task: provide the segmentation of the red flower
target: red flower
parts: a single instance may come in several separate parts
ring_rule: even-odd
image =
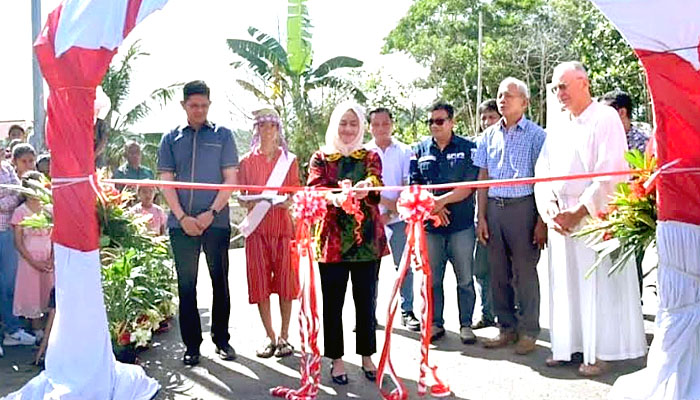
[[[605,220],[607,217],[607,213],[601,211],[597,213],[596,218],[601,220]]]
[[[630,184],[630,189],[632,190],[632,194],[634,198],[639,199],[645,197],[646,193],[646,191],[643,185],[643,182],[635,181]]]
[[[603,236],[603,241],[605,241],[609,240],[613,238],[613,236],[612,232],[608,231],[606,231]]]
[[[117,341],[119,345],[124,346],[128,346],[131,342],[131,335],[129,331],[128,330],[124,330],[118,337]]]

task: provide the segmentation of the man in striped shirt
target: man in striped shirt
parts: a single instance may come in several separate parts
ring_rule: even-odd
[[[488,247],[488,258],[491,268],[491,283],[494,312],[497,318],[500,331],[498,337],[484,342],[487,348],[503,347],[517,340],[516,353],[527,354],[535,350],[535,342],[540,330],[539,323],[540,293],[536,267],[547,236],[546,226],[538,215],[533,194],[533,185],[506,186],[478,190],[478,213],[477,238]],[[500,121],[485,131],[478,144],[473,163],[480,168],[479,180],[534,177],[534,167],[545,140],[545,131],[524,116],[529,100],[529,91],[525,82],[509,76],[501,82],[498,92],[498,109],[502,116]]]

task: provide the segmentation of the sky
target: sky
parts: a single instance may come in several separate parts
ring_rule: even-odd
[[[151,54],[134,63],[131,95],[124,106],[125,110],[144,100],[154,89],[177,83],[203,78],[212,89],[210,115],[211,121],[237,128],[247,128],[244,114],[253,110],[259,103],[235,84],[235,79],[250,77],[243,71],[236,71],[229,64],[237,59],[226,45],[226,38],[249,39],[247,28],[253,26],[276,37],[285,35],[287,2],[283,0],[170,0],[164,9],[153,14],[136,27],[120,48],[125,51],[134,41],[139,40],[142,50]],[[380,55],[384,39],[410,7],[412,0],[396,0],[386,1],[358,0],[351,2],[342,2],[335,0],[309,0],[308,4],[313,30],[314,65],[338,55],[352,56],[365,62],[363,69],[369,72],[379,71],[399,82],[406,83],[426,76],[428,71],[404,54]],[[0,121],[32,119],[31,25],[30,0],[3,0],[0,4],[0,58],[2,66],[0,74]],[[162,109],[156,107],[148,118],[134,128],[139,132],[164,132],[185,121],[184,113],[176,101]],[[42,0],[42,19],[59,4],[60,0]],[[424,101],[411,99],[418,104],[427,103],[432,99],[426,93]],[[114,60],[121,59],[118,53]]]

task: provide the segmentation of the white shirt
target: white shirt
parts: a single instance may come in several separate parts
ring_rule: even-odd
[[[410,159],[413,152],[410,146],[393,139],[391,143],[384,151],[379,147],[373,139],[364,146],[368,150],[373,150],[378,153],[382,162],[382,181],[385,186],[403,186],[408,184],[409,180],[409,173]],[[400,191],[382,191],[381,196],[386,199],[393,200],[399,199]],[[400,221],[399,217],[397,215],[387,223],[392,224]],[[379,206],[381,214],[386,212],[386,207],[380,204]]]

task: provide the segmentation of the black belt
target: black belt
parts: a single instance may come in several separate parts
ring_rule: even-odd
[[[497,206],[502,208],[506,206],[523,202],[532,199],[535,195],[529,195],[525,196],[512,198],[498,197],[489,197],[488,200],[490,202],[494,202]]]

